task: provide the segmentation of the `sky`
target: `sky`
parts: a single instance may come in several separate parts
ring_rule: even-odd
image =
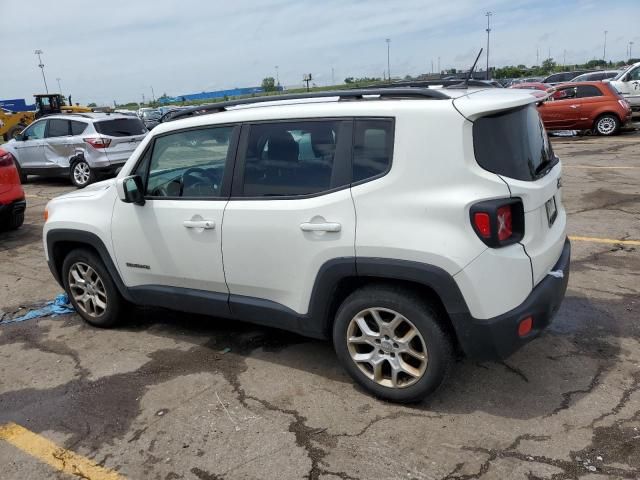
[[[185,0],[110,0],[106,2],[88,2],[84,0],[35,0],[26,3],[0,0],[0,40],[1,49],[0,99],[24,98],[30,100],[34,93],[44,92],[44,85],[35,50],[40,48],[49,91],[58,91],[58,77],[64,94],[73,94],[73,102],[107,104],[137,101],[166,93],[170,96],[237,87],[259,86],[265,76],[277,76],[284,86],[302,86],[303,73],[312,73],[316,85],[332,84],[332,74],[336,83],[347,77],[382,76],[387,67],[387,37],[390,41],[391,76],[415,75],[433,70],[450,68],[469,69],[480,47],[486,47],[486,11],[491,11],[490,65],[535,64],[537,51],[541,61],[550,54],[559,63],[580,63],[603,56],[604,33],[607,29],[607,60],[625,60],[629,40],[635,42],[633,56],[640,57],[640,0],[262,0],[205,1]]]

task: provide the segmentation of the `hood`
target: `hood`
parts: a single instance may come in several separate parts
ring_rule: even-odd
[[[116,179],[112,178],[104,181],[94,183],[84,188],[64,194],[60,196],[56,197],[56,199],[67,199],[85,197],[91,197],[99,194],[107,190],[112,187],[115,183]]]
[[[532,91],[521,89],[499,89],[493,88],[474,91],[458,97],[453,100],[454,107],[468,120],[473,121],[481,116],[540,102],[546,98],[549,94],[541,91],[532,93]]]

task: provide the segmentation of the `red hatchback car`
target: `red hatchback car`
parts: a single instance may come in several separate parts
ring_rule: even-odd
[[[623,125],[631,120],[631,108],[628,102],[608,83],[597,82],[568,83],[557,85],[552,96],[538,107],[544,125],[547,130],[592,130],[599,135],[615,135]]]
[[[14,158],[11,154],[0,148],[0,230],[12,229],[16,229],[22,225],[24,221],[24,215],[26,207],[25,195],[20,182],[20,177],[15,162]]]

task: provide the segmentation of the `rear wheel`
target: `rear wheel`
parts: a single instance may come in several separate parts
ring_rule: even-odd
[[[616,134],[620,128],[620,122],[616,115],[610,114],[604,114],[597,119],[595,123],[594,130],[598,135],[608,136]]]
[[[118,323],[124,302],[113,281],[100,258],[94,252],[84,249],[75,249],[65,257],[62,268],[62,277],[65,289],[70,300],[77,312],[86,322],[94,326],[105,328],[112,327]]]
[[[451,341],[439,322],[437,313],[422,298],[408,291],[398,290],[391,287],[378,286],[363,288],[352,293],[339,308],[334,324],[333,333],[334,348],[342,364],[355,381],[378,397],[401,403],[418,401],[437,389],[449,372],[453,361],[453,350]]]
[[[17,124],[6,132],[3,136],[5,141],[8,141],[16,137],[21,131],[25,129],[27,125],[21,124]]]
[[[95,181],[95,175],[88,163],[83,158],[72,163],[71,167],[70,176],[72,182],[76,187],[81,188],[85,187],[91,183]]]

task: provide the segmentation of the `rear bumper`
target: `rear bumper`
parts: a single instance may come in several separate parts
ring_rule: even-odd
[[[458,339],[465,354],[469,357],[480,360],[501,359],[507,357],[540,334],[551,322],[564,297],[569,279],[571,243],[566,239],[562,252],[552,271],[563,271],[563,277],[559,278],[548,275],[536,286],[522,304],[506,313],[490,319],[482,320],[475,319],[468,314],[451,315]],[[518,334],[518,328],[520,321],[529,316],[533,317],[533,327],[530,333],[521,338]]]
[[[26,208],[26,201],[23,199],[19,199],[4,205],[0,204],[0,217],[4,218],[10,216],[19,214],[24,212]]]

